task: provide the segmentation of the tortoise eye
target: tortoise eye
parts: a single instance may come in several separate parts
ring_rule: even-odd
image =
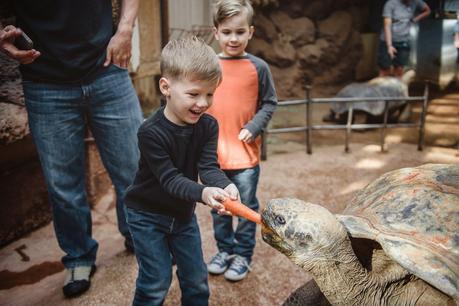
[[[282,216],[278,215],[275,217],[275,222],[281,225],[283,225],[287,222],[285,220]]]

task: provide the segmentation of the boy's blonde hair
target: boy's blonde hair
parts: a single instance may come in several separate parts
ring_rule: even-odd
[[[249,0],[218,0],[215,4],[213,15],[213,23],[216,28],[226,19],[234,16],[239,14],[244,11],[248,12],[247,13],[248,25],[251,26],[254,13],[253,8]]]
[[[195,36],[191,37],[169,41],[162,51],[161,54],[160,68],[162,76],[167,78],[195,80],[209,81],[219,83],[222,78],[222,74],[217,55],[212,48],[203,41]]]

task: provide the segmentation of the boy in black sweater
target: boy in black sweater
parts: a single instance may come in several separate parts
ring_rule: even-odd
[[[141,157],[137,174],[125,197],[127,208],[127,220],[132,237],[139,268],[133,305],[161,305],[165,299],[172,277],[172,256],[177,264],[177,273],[182,293],[182,305],[208,305],[209,291],[207,281],[207,270],[203,258],[199,229],[194,212],[196,202],[202,202],[217,210],[221,214],[229,214],[220,202],[227,198],[237,199],[239,195],[237,189],[219,168],[216,152],[218,135],[218,125],[216,120],[205,112],[212,103],[213,94],[221,79],[221,72],[217,57],[213,50],[202,41],[196,38],[188,38],[169,42],[164,48],[161,55],[161,69],[162,77],[159,82],[160,89],[167,101],[166,106],[161,108],[142,124],[138,132],[138,139]],[[203,184],[197,184],[198,174]]]

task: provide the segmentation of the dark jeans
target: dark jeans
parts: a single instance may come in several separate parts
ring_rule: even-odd
[[[378,55],[378,64],[380,68],[385,70],[390,68],[391,66],[398,67],[403,67],[407,66],[409,62],[410,48],[410,44],[407,42],[393,42],[393,47],[398,51],[393,59],[391,59],[387,51],[387,47],[385,41],[380,41]]]
[[[124,237],[129,235],[122,201],[126,189],[131,183],[135,174],[139,157],[136,133],[143,119],[138,100],[127,71],[112,65],[102,70],[92,81],[85,84],[69,85],[58,85],[24,81],[23,86],[30,128],[40,159],[47,186],[52,207],[55,232],[61,249],[67,254],[61,259],[67,268],[78,266],[89,266],[95,263],[98,244],[92,237],[92,224],[89,204],[86,196],[85,181],[85,134],[88,126],[91,130],[104,165],[108,172],[115,188],[117,199],[116,204],[119,230]]]
[[[134,210],[127,207],[127,220],[134,244],[135,252],[139,268],[133,305],[162,305],[169,289],[172,278],[172,255],[176,261],[178,278],[182,294],[182,305],[208,305],[209,292],[207,276],[207,270],[203,257],[199,227],[195,215],[190,222],[182,222],[172,217]]]
[[[233,217],[229,216],[224,216],[218,215],[216,211],[212,210],[213,223],[214,229],[214,237],[217,242],[217,246],[220,252],[226,252],[230,254],[236,254],[245,257],[250,263],[255,245],[256,224],[244,218],[238,218],[238,224],[235,231],[233,228]],[[252,168],[237,170],[227,170],[223,171],[236,186],[240,193],[241,201],[253,210],[258,211],[259,207],[259,203],[256,197],[256,193],[260,172],[260,168],[258,165]]]

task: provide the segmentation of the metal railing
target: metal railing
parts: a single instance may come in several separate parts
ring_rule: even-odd
[[[262,134],[262,160],[266,160],[267,156],[267,144],[266,140],[268,135],[271,134],[297,132],[306,132],[306,150],[308,154],[312,154],[312,130],[345,130],[345,152],[349,152],[349,141],[352,130],[365,129],[381,129],[380,140],[381,151],[384,152],[385,136],[386,129],[391,128],[419,128],[418,145],[418,150],[422,152],[424,144],[424,132],[425,120],[427,108],[429,91],[428,85],[426,83],[423,96],[403,97],[370,97],[336,98],[310,98],[311,87],[306,87],[306,99],[302,100],[292,100],[279,102],[277,107],[282,107],[306,104],[306,109],[305,116],[306,126],[270,129]],[[359,124],[352,124],[353,114],[353,104],[349,103],[347,121],[346,125],[340,124],[312,124],[312,105],[318,103],[333,103],[361,102],[363,101],[373,103],[384,101],[383,123]],[[415,123],[388,123],[389,107],[390,101],[406,101],[408,104],[416,101],[423,101],[422,106],[421,115],[419,121]]]

